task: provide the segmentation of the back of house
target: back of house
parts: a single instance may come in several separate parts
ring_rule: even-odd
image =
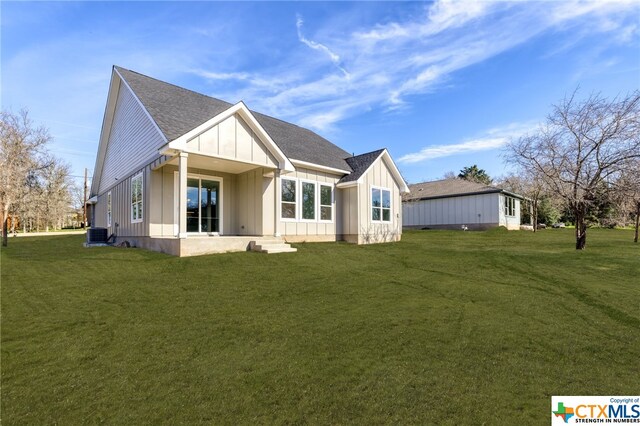
[[[256,244],[345,240],[359,244],[400,240],[402,230],[401,196],[408,188],[387,150],[382,149],[356,156],[350,154],[310,130],[249,110],[243,102],[231,104],[114,65],[109,91],[91,190],[92,226],[103,228],[118,241],[126,241],[136,246],[182,256],[247,249]]]

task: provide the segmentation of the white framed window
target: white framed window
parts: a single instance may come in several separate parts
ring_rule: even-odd
[[[391,191],[384,188],[372,187],[371,192],[371,220],[375,222],[391,222]]]
[[[320,208],[319,221],[332,221],[333,217],[332,213],[333,197],[333,187],[329,185],[319,184],[320,194],[319,198],[320,202]]]
[[[280,213],[281,220],[290,222],[294,221],[309,222],[333,222],[333,204],[334,202],[333,185],[326,183],[312,180],[297,178],[281,178]]]
[[[295,220],[297,217],[296,210],[297,212],[297,181],[292,179],[282,178],[281,181],[281,218],[287,220]]]
[[[143,218],[143,177],[142,172],[132,177],[131,182],[131,223],[135,223],[142,222]]]
[[[301,219],[305,221],[316,221],[316,183],[309,181],[300,181],[301,195],[300,199],[301,215]]]
[[[505,207],[504,211],[506,216],[516,216],[516,199],[512,197],[505,196]]]
[[[107,227],[111,227],[112,225],[112,195],[110,190],[107,194]]]

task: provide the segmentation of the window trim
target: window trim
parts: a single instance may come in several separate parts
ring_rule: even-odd
[[[300,223],[324,223],[326,224],[335,222],[335,183],[297,177],[286,177],[282,176],[280,179],[280,196],[278,201],[279,213],[279,219],[281,222]],[[295,218],[282,218],[282,181],[287,180],[295,182],[296,197],[295,206]],[[302,194],[302,187],[303,183],[309,183],[314,184],[314,209],[315,219],[303,219],[302,203],[303,201]],[[331,188],[331,220],[321,220],[320,189],[321,185]],[[291,204],[293,202],[283,202]],[[329,208],[329,205],[324,206]]]
[[[369,192],[369,212],[371,223],[390,224],[393,222],[393,196],[392,198],[393,191],[389,188],[373,185],[371,185]],[[373,219],[373,189],[377,189],[381,191],[380,196],[381,203],[380,210],[381,215],[379,220]],[[389,211],[389,220],[387,221],[383,219],[384,215],[384,210],[388,210],[382,206],[382,191],[386,191],[389,192],[390,205],[388,209]]]
[[[107,197],[107,227],[111,227],[112,225],[112,192],[108,190]]]
[[[300,195],[299,202],[299,222],[318,222],[319,214],[318,216],[319,211],[318,196],[318,182],[316,181],[305,179],[298,179],[299,185],[299,191]],[[303,193],[303,186],[305,183],[314,185],[313,196],[313,200],[314,204],[313,209],[314,219],[303,218],[304,213],[303,202],[304,204]]]
[[[326,183],[318,182],[318,222],[325,223],[333,223],[334,219],[334,213],[335,209],[334,206],[334,186]],[[329,188],[331,192],[330,193],[331,200],[329,205],[322,205],[322,194],[321,190],[323,186]],[[331,207],[331,218],[328,220],[322,218],[322,207]]]
[[[223,223],[224,203],[223,188],[224,180],[222,177],[214,175],[188,173],[186,178],[199,179],[198,203],[200,204],[201,190],[201,180],[205,180],[214,181],[218,182],[219,186],[220,197],[218,201],[219,203],[218,221],[219,221],[219,232],[187,232],[188,235],[216,235],[223,236],[223,229],[224,221]],[[178,172],[173,172],[177,176]],[[201,224],[199,224],[199,229],[201,229]],[[179,195],[175,195],[176,197]]]
[[[130,215],[131,223],[140,223],[144,221],[144,177],[142,172],[140,172],[134,175],[133,175],[130,181]],[[134,195],[133,193],[134,181],[140,178],[140,199],[134,201],[133,197]],[[138,209],[138,213],[142,210],[142,213],[139,213],[137,218],[134,218],[134,205],[139,204],[143,209]]]
[[[516,204],[516,198],[514,197],[509,196],[505,195],[504,198],[505,201],[504,210],[505,217],[515,217],[517,216],[516,211],[517,213]]]
[[[280,194],[279,207],[280,205],[279,212],[280,220],[284,222],[297,222],[299,217],[299,209],[298,204],[299,198],[298,178],[282,177],[280,179]],[[295,202],[283,201],[282,198],[282,181],[287,180],[294,182],[295,194]],[[282,203],[290,204],[294,204],[294,218],[284,218],[282,215]]]

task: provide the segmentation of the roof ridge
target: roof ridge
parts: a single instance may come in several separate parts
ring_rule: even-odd
[[[382,152],[388,148],[382,148],[380,149],[379,149],[356,155],[352,155],[351,157],[347,157],[347,158],[351,158],[360,157],[365,155],[369,155],[375,153]]]
[[[452,178],[445,178],[427,181],[420,182],[412,184],[410,185],[416,185],[430,183],[440,182],[454,180],[464,180],[464,179],[456,177]]]
[[[138,72],[114,65],[112,70],[130,85],[145,107],[168,139],[174,139],[228,109],[234,105],[224,100],[170,83]],[[256,117],[258,122],[288,157],[342,170],[352,170],[345,160],[351,154],[312,130],[249,108],[249,113]],[[236,104],[241,103],[246,106],[242,99]]]
[[[213,99],[217,101],[225,103],[233,106],[234,104],[224,100],[208,95],[198,92],[194,90],[179,86],[173,83],[168,82],[139,72],[115,65],[114,67],[125,71],[133,73],[138,75],[158,82],[164,84],[186,91],[193,93],[197,95]]]
[[[139,72],[115,65],[113,67],[123,70],[136,74],[141,76],[158,82],[164,84],[172,86],[182,90],[186,91],[221,102],[228,104],[232,107],[234,104],[219,98],[198,92],[194,90],[190,89],[153,77],[147,75]],[[262,112],[258,111],[248,108],[252,114],[259,114],[268,118],[279,121],[285,124],[293,126],[318,134],[312,130],[294,123],[289,122],[279,118],[271,116]],[[246,105],[246,103],[242,98],[237,102],[241,102]]]

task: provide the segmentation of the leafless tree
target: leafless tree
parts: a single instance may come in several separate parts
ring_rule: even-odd
[[[8,218],[12,207],[24,197],[26,185],[30,175],[48,166],[44,157],[46,145],[51,139],[47,129],[43,127],[35,127],[26,110],[23,110],[17,114],[5,111],[0,112],[0,213],[2,221],[2,245],[7,246]]]
[[[631,215],[633,218],[635,231],[634,236],[634,243],[638,242],[640,223],[640,157],[628,162],[619,178],[614,185],[617,192],[616,203],[620,211],[625,215]]]
[[[458,177],[458,176],[455,172],[451,171],[447,171],[443,176],[442,179],[457,179]]]
[[[640,157],[640,91],[635,91],[623,98],[608,100],[597,94],[593,95],[582,101],[576,99],[577,91],[553,107],[545,123],[534,133],[524,136],[509,144],[509,159],[525,170],[530,170],[543,178],[544,184],[560,197],[573,214],[576,222],[576,249],[586,248],[587,216],[597,198],[603,196],[603,192],[616,190],[609,184],[618,178],[630,160]]]
[[[531,219],[533,227],[533,231],[536,232],[538,228],[538,217],[539,205],[545,193],[545,188],[544,181],[541,176],[537,175],[533,169],[519,171],[521,173],[508,175],[500,179],[497,186],[508,190],[526,197],[526,201],[531,205]]]
[[[43,168],[39,174],[40,184],[42,189],[40,202],[38,204],[43,214],[45,230],[48,231],[51,225],[54,229],[63,227],[67,215],[71,208],[71,189],[70,166],[56,158],[50,157],[46,159],[47,167]]]

